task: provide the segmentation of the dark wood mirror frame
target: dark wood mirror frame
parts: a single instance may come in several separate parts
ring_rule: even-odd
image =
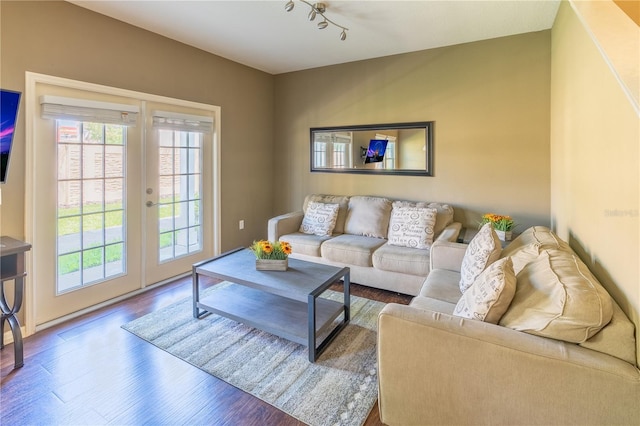
[[[406,123],[320,127],[310,129],[310,172],[375,174],[384,175],[433,176],[433,132],[434,122],[414,122]]]

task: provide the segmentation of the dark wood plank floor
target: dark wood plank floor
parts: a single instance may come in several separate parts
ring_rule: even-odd
[[[191,296],[191,278],[184,278],[113,305],[39,332],[24,340],[25,361],[23,368],[13,370],[13,345],[7,345],[0,353],[0,424],[9,425],[190,424],[225,425],[300,425],[300,422],[266,403],[204,372],[124,331],[120,326],[143,315]],[[351,294],[385,302],[409,303],[409,296],[353,285]],[[370,426],[381,424],[376,405],[365,423]]]

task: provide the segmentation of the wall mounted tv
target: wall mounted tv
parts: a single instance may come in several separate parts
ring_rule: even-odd
[[[4,184],[7,178],[9,162],[14,136],[21,95],[22,93],[8,90],[0,89],[0,183]]]
[[[388,142],[387,140],[375,139],[371,139],[369,145],[365,159],[365,163],[370,163],[383,162],[384,156]]]

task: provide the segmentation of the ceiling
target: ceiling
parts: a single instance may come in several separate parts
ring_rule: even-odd
[[[465,0],[427,1],[326,0],[326,16],[338,24],[348,28],[346,41],[340,41],[340,29],[331,25],[322,31],[317,28],[320,17],[310,23],[307,17],[311,8],[299,0],[295,0],[295,8],[290,12],[285,11],[286,0],[230,1],[215,0],[205,1],[138,0],[134,1],[82,0],[70,0],[71,3],[229,59],[272,74],[277,74],[487,39],[548,29],[552,27],[561,0]]]

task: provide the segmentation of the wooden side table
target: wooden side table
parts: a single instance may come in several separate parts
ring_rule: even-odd
[[[0,236],[0,307],[1,311],[0,326],[0,349],[4,349],[4,327],[5,321],[8,323],[12,333],[14,342],[14,368],[19,368],[24,365],[23,358],[23,344],[21,331],[19,322],[16,315],[21,308],[24,292],[24,280],[26,275],[25,260],[25,253],[31,249],[31,244],[5,236]],[[14,280],[14,293],[13,306],[10,307],[6,299],[5,292],[5,282]]]

